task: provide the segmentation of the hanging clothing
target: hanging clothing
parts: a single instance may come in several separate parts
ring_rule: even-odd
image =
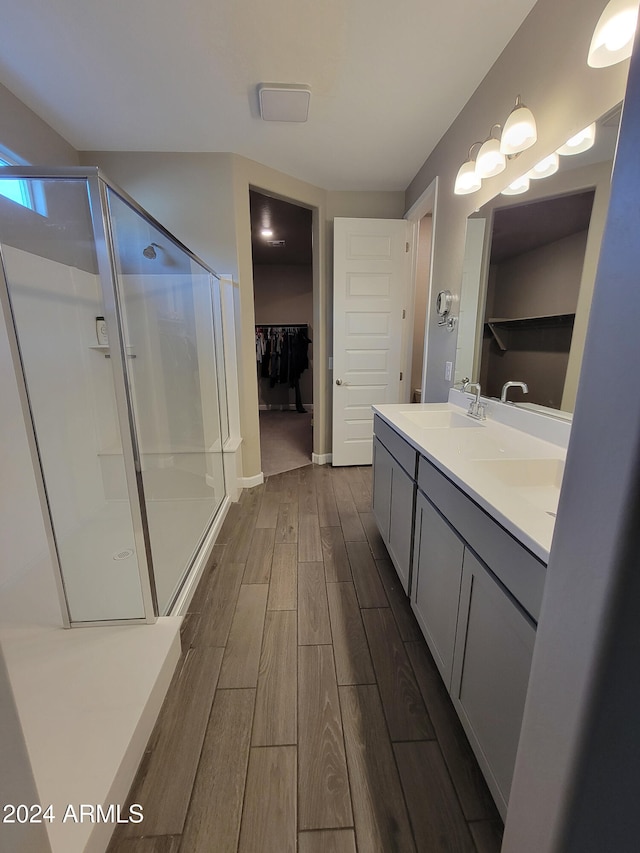
[[[274,388],[276,384],[287,384],[296,390],[296,407],[302,411],[299,401],[299,380],[301,375],[309,366],[308,347],[311,342],[308,336],[308,325],[300,324],[289,326],[256,326],[256,355],[258,367],[258,376],[269,380],[270,387]]]
[[[299,380],[300,376],[309,367],[308,352],[308,346],[311,342],[307,334],[307,327],[297,329],[295,336],[293,336],[291,344],[290,367],[290,386],[293,387],[295,381]]]
[[[278,383],[287,383],[292,387],[296,379],[309,367],[308,346],[311,342],[308,336],[308,325],[296,325],[294,326],[282,326],[256,327],[256,359],[259,366],[258,375],[264,378],[269,378],[272,386]]]

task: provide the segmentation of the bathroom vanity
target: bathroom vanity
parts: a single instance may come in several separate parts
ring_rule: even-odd
[[[447,404],[374,406],[374,473],[373,512],[393,563],[502,816],[506,813],[556,512],[570,427],[569,423],[495,401],[485,401],[487,420],[476,420],[468,416],[469,395],[452,390]]]

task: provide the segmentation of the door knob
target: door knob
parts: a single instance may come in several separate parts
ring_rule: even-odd
[[[343,383],[344,382],[340,379],[337,379],[336,381],[336,385],[341,386]]]

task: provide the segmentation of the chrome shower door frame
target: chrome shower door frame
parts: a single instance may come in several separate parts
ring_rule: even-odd
[[[115,275],[115,258],[109,218],[109,212],[105,183],[96,169],[87,173],[87,185],[105,319],[108,328],[117,330],[115,345],[110,341],[109,352],[112,364],[116,403],[122,445],[125,476],[127,485],[145,619],[139,620],[126,620],[127,624],[138,621],[153,624],[158,618],[158,607],[154,576],[139,448],[126,363],[126,353],[120,296]],[[121,624],[121,619],[97,624]]]
[[[0,243],[0,304],[7,334],[14,373],[24,422],[26,435],[49,553],[54,569],[54,578],[57,590],[63,627],[67,628],[71,627],[70,611],[66,593],[56,537],[53,526],[51,509],[44,476],[40,451],[38,444],[33,413],[29,395],[17,331],[17,327],[10,296],[2,248]]]

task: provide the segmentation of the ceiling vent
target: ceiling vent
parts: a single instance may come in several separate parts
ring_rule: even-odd
[[[258,86],[258,92],[261,118],[266,121],[295,122],[307,122],[311,92],[308,86],[296,84],[279,84],[263,83]]]

